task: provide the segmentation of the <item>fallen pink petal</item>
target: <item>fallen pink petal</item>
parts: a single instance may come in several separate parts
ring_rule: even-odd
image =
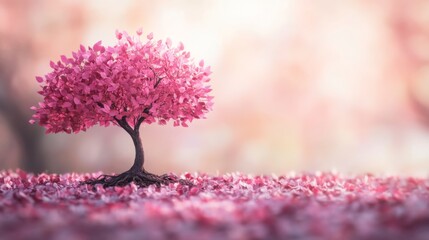
[[[4,239],[197,239],[425,239],[429,234],[429,178],[395,177],[379,177],[371,175],[361,175],[349,177],[331,173],[295,174],[280,176],[255,176],[238,173],[220,175],[195,174],[186,173],[178,177],[192,181],[192,187],[176,183],[158,188],[154,185],[144,188],[139,188],[133,183],[124,187],[116,187],[104,188],[100,185],[93,186],[81,184],[82,181],[100,174],[43,174],[35,175],[19,170],[15,171],[1,171],[0,176],[0,236]]]

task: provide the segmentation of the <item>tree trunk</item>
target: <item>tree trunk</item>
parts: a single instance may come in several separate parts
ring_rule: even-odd
[[[135,148],[135,157],[134,162],[132,166],[129,171],[136,173],[141,171],[145,172],[145,170],[143,166],[144,162],[144,152],[142,144],[140,137],[139,130],[137,129],[135,129],[130,135],[133,141]]]
[[[157,185],[159,187],[163,184],[173,183],[178,182],[192,187],[192,183],[184,179],[180,179],[176,176],[164,175],[159,176],[148,172],[143,168],[144,162],[144,153],[142,143],[140,138],[139,129],[141,123],[143,122],[144,118],[139,118],[133,128],[128,124],[125,117],[120,118],[122,119],[114,118],[118,124],[120,126],[130,135],[133,141],[135,148],[135,157],[134,162],[132,166],[129,170],[122,173],[118,175],[102,175],[95,179],[90,179],[85,181],[85,183],[93,185],[98,184],[103,184],[104,187],[123,186],[133,182],[138,185],[142,187],[146,187],[153,184]]]

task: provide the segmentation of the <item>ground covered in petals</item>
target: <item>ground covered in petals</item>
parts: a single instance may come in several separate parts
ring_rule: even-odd
[[[380,177],[369,175],[348,177],[330,173],[298,174],[291,174],[283,176],[253,176],[237,173],[215,176],[203,174],[184,174],[179,177],[191,181],[193,186],[182,185],[176,183],[160,187],[139,188],[133,184],[123,187],[104,188],[100,185],[93,186],[81,185],[82,181],[100,174],[46,174],[34,175],[19,170],[0,172],[0,239],[7,239],[267,239],[429,239],[429,179],[418,178]]]

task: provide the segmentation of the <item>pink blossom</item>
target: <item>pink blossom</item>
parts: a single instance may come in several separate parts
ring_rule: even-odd
[[[61,54],[60,61],[50,63],[52,71],[42,77],[36,77],[37,82],[41,83],[41,89],[40,94],[44,97],[40,105],[33,108],[35,112],[30,123],[37,122],[46,128],[48,132],[75,132],[84,131],[96,124],[107,126],[111,123],[118,124],[115,120],[125,118],[128,124],[133,127],[136,122],[142,118],[146,124],[157,122],[164,125],[170,120],[174,120],[174,126],[187,126],[194,118],[203,118],[206,113],[211,110],[213,97],[208,94],[212,90],[208,84],[210,72],[204,65],[203,60],[197,65],[188,59],[190,52],[185,52],[182,42],[177,47],[173,47],[172,42],[169,38],[165,41],[151,41],[153,34],[149,34],[146,41],[142,41],[138,38],[134,38],[125,32],[117,31],[116,36],[118,40],[117,44],[113,46],[104,46],[100,40],[91,47],[82,46],[69,57]],[[136,35],[141,35],[143,30],[139,29]]]
[[[151,33],[147,35],[147,39],[150,40],[154,39],[153,38],[153,33]]]
[[[143,31],[142,28],[139,28],[136,32],[136,33],[138,36],[142,35]]]

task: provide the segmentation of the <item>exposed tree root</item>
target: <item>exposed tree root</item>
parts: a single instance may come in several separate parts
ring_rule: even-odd
[[[179,179],[177,176],[164,174],[160,176],[144,171],[135,172],[133,171],[127,171],[117,175],[101,175],[97,178],[84,181],[83,183],[91,185],[102,184],[104,188],[115,186],[124,186],[129,184],[132,182],[141,187],[146,187],[150,185],[155,184],[158,188],[162,185],[166,185],[170,183],[174,183],[178,182],[184,185],[192,186],[191,182],[183,179]]]

